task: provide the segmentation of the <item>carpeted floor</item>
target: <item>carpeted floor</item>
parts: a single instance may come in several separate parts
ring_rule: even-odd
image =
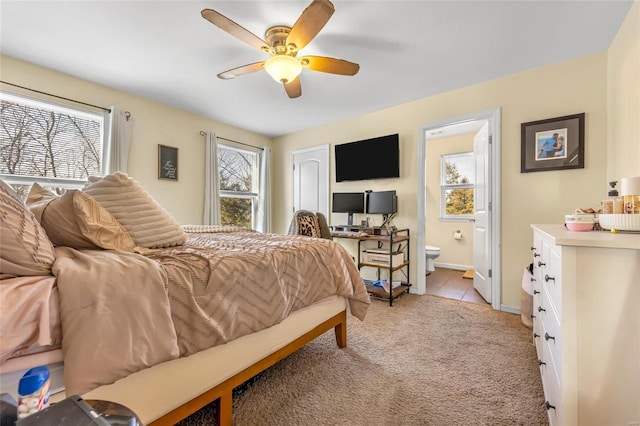
[[[547,425],[542,387],[530,330],[522,324],[518,315],[494,311],[490,307],[431,296],[403,295],[390,307],[385,302],[373,300],[365,322],[349,317],[348,348],[338,349],[332,332],[327,333],[266,371],[234,394],[234,424],[239,426],[262,425],[336,425],[369,426],[386,425]],[[211,404],[178,424],[181,426],[212,425],[216,404]]]

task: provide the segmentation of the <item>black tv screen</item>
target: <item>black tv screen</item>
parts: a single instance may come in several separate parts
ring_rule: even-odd
[[[396,178],[400,177],[399,168],[399,134],[393,134],[385,136],[353,142],[335,145],[334,151],[335,155],[336,182],[376,179],[389,178]]]
[[[332,212],[339,213],[364,213],[365,209],[364,204],[364,192],[351,192],[349,193],[333,193],[332,206]]]
[[[366,213],[371,214],[392,214],[397,212],[397,201],[396,190],[391,191],[371,192],[367,194]]]

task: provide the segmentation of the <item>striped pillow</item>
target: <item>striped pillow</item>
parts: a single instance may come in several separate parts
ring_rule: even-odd
[[[114,216],[127,231],[137,246],[148,248],[160,248],[185,244],[186,236],[178,222],[137,182],[122,172],[116,172],[104,177],[89,177],[89,183],[81,190],[94,198],[97,202]]]
[[[65,246],[77,249],[106,249],[126,251],[133,251],[135,247],[134,241],[121,224],[104,208],[89,195],[77,190],[69,190],[60,197],[34,182],[27,197],[26,203],[45,230],[52,243],[57,246]]]
[[[33,214],[9,185],[0,179],[0,239],[1,243],[0,256],[0,274],[7,274],[17,276],[44,276],[51,275],[51,268],[55,260],[54,249],[46,233]]]

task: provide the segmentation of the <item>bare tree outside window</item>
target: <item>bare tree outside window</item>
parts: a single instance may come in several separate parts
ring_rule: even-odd
[[[14,187],[21,196],[25,197],[30,185],[24,183],[26,178],[36,181],[45,181],[58,193],[64,192],[64,188],[55,186],[55,179],[65,179],[68,187],[70,181],[77,181],[77,186],[81,186],[90,175],[100,175],[102,171],[102,159],[103,121],[102,116],[49,105],[45,103],[27,100],[22,103],[20,98],[2,93],[0,97],[0,176]]]
[[[224,145],[218,145],[218,165],[220,180],[220,193],[221,225],[241,226],[250,228],[254,227],[258,193],[257,186],[257,158],[257,153],[238,149]]]

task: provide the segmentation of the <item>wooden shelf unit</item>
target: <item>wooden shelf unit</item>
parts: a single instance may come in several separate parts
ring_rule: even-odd
[[[370,285],[366,286],[368,292],[371,296],[389,301],[389,305],[392,306],[393,300],[402,294],[408,292],[411,285],[408,281],[409,280],[410,256],[410,233],[409,228],[389,231],[388,235],[380,235],[381,232],[386,232],[386,230],[353,226],[341,226],[337,227],[333,227],[332,238],[341,238],[357,240],[358,246],[357,265],[359,269],[366,267],[376,268],[378,279],[380,279],[380,270],[385,270],[389,272],[390,293],[379,287]],[[362,261],[362,254],[366,247],[366,243],[376,242],[376,249],[382,249],[385,245],[388,250],[389,262],[387,265],[379,263],[367,262]],[[400,286],[393,288],[393,273],[402,270],[406,280],[401,282]],[[393,255],[399,253],[403,253],[404,261],[397,265],[392,266],[391,260]],[[368,235],[362,235],[363,231]],[[374,231],[377,235],[372,235]]]

